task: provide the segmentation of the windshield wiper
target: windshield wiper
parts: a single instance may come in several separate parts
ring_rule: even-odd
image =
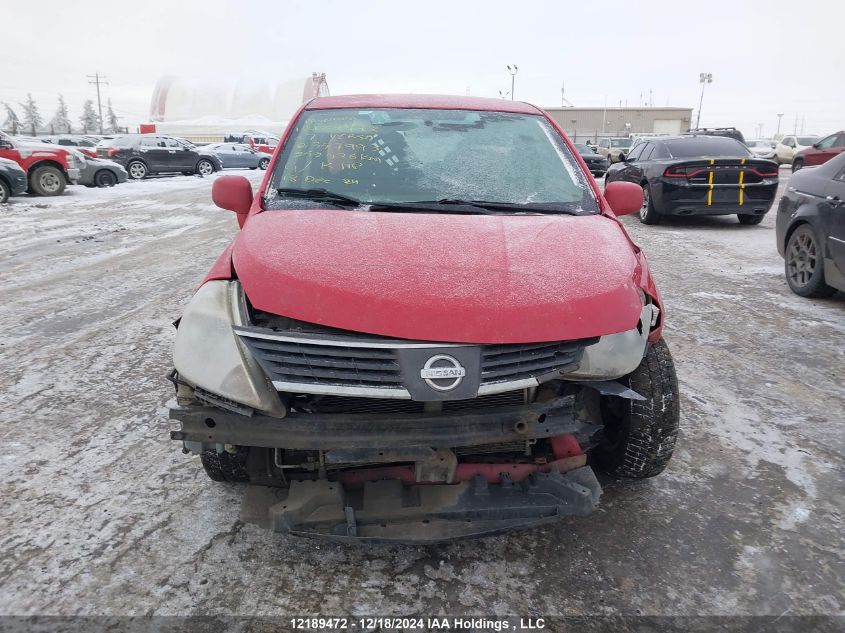
[[[361,201],[355,198],[321,188],[311,188],[307,189],[291,188],[277,188],[276,192],[281,195],[304,198],[310,200],[330,202],[340,206],[344,206],[357,207],[362,205]]]
[[[470,200],[443,198],[444,199],[401,202],[374,202],[368,203],[371,211],[394,211],[419,212],[432,211],[442,213],[455,213],[497,215],[507,214],[511,215],[518,214],[558,214],[583,215],[584,211],[578,203],[516,203],[476,200]]]

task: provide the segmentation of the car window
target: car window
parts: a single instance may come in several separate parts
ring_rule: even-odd
[[[649,142],[642,152],[640,160],[645,161],[650,160],[651,156],[652,156],[655,145]]]
[[[653,151],[650,157],[651,160],[656,160],[667,159],[671,157],[664,143],[655,143]]]
[[[610,145],[610,141],[606,139],[602,139],[599,143],[599,147],[605,148],[609,148]]]
[[[787,137],[782,140],[782,144],[785,146],[790,147],[794,147],[794,142],[792,137]]]
[[[363,110],[343,109],[305,111],[297,120],[274,171],[268,204],[271,208],[290,208],[291,204],[302,205],[302,200],[273,195],[277,188],[325,188],[368,203],[426,201],[445,199],[475,200],[529,205],[534,204],[593,212],[598,212],[597,202],[586,176],[562,138],[543,116],[489,111],[376,108]]]
[[[688,158],[722,156],[738,156],[743,157],[752,155],[744,144],[729,137],[707,136],[692,136],[692,137],[669,140],[664,142],[671,158]]]
[[[65,146],[74,146],[75,144],[73,140],[65,138],[62,138],[58,139],[57,144]]]
[[[843,168],[838,172],[834,178],[834,180],[845,182],[845,166],[843,166]]]
[[[164,146],[170,149],[180,149],[187,146],[185,144],[174,138],[164,138]]]
[[[639,158],[646,144],[642,143],[637,143],[631,150],[627,155],[627,162],[636,162]]]
[[[825,138],[818,143],[818,147],[821,149],[827,149],[833,147],[839,136],[835,134]]]
[[[140,145],[144,147],[159,147],[160,140],[158,137],[152,136],[150,137],[146,136],[141,139]]]
[[[611,143],[613,148],[627,148],[631,147],[632,143],[632,139],[628,138],[620,138],[618,139],[611,139]]]
[[[819,138],[810,136],[811,137],[798,137],[797,140],[798,144],[804,146],[811,146],[819,140]]]
[[[845,147],[845,134],[839,134],[837,137],[836,141],[834,143],[833,147]]]

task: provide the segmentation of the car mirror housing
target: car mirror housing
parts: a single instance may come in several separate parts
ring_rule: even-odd
[[[239,226],[243,226],[253,201],[253,194],[250,182],[243,176],[226,175],[216,179],[212,188],[212,200],[218,207],[235,212],[238,217]]]
[[[643,204],[643,195],[642,188],[633,183],[621,181],[615,181],[608,184],[604,192],[604,197],[613,211],[615,215],[620,216],[627,215],[639,212]]]

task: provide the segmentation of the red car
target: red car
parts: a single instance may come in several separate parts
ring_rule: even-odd
[[[839,131],[824,138],[818,141],[811,146],[796,153],[793,158],[792,165],[792,171],[794,172],[806,166],[815,166],[823,164],[832,158],[845,151],[845,131]]]
[[[602,194],[577,151],[556,124],[539,108],[520,102],[465,97],[381,95],[315,98],[295,115],[257,193],[243,176],[221,176],[211,192],[216,205],[235,212],[241,231],[216,262],[179,320],[171,379],[177,390],[169,414],[181,427],[170,436],[199,457],[211,480],[250,483],[243,508],[246,519],[278,531],[343,540],[433,542],[495,533],[592,512],[602,494],[593,466],[619,478],[646,478],[662,472],[672,454],[679,423],[678,385],[670,352],[662,337],[664,311],[646,259],[616,217],[640,211],[643,191],[634,183],[612,182]]]
[[[244,133],[226,135],[225,142],[242,143],[247,145],[257,151],[268,154],[273,154],[279,142],[278,137],[264,132],[252,131],[248,131]]]
[[[0,132],[0,157],[14,161],[27,173],[29,190],[33,193],[45,196],[61,195],[67,184],[75,182],[79,179],[81,169],[85,167],[85,158],[75,150],[57,147],[47,143],[25,143]]]

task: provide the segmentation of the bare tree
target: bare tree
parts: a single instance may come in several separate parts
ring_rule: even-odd
[[[51,131],[54,133],[72,133],[72,127],[67,107],[61,94],[58,97],[58,107],[50,122]]]
[[[110,98],[109,97],[107,109],[107,113],[106,117],[109,125],[109,132],[113,133],[117,133],[120,131],[119,124],[119,120],[113,109]]]
[[[43,126],[43,121],[40,115],[38,108],[31,95],[31,93],[28,93],[26,103],[20,104],[23,109],[23,123],[24,127],[29,129],[32,136],[36,136],[38,129]]]
[[[6,119],[3,125],[3,129],[10,131],[13,135],[17,135],[21,124],[17,114],[7,102],[2,102],[6,112]]]
[[[87,133],[90,131],[96,131],[99,127],[99,119],[93,105],[93,101],[89,99],[84,102],[83,109],[83,113],[80,119],[83,129],[83,133]]]

